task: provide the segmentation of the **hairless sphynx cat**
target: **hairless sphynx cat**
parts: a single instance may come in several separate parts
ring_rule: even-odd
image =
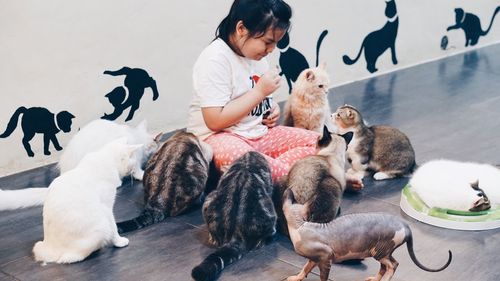
[[[377,213],[366,213],[346,215],[337,218],[328,223],[314,223],[305,221],[303,215],[306,211],[304,205],[295,203],[293,192],[288,188],[284,194],[283,210],[286,218],[289,232],[296,253],[309,259],[300,273],[296,276],[289,276],[287,281],[302,281],[317,264],[320,270],[320,281],[326,281],[329,275],[331,264],[347,260],[373,257],[382,264],[376,277],[368,277],[365,281],[390,281],[399,263],[392,256],[393,251],[406,242],[409,254],[413,262],[422,269],[431,272],[437,272],[445,269],[451,263],[452,255],[450,250],[447,263],[439,269],[430,269],[421,264],[417,259],[413,250],[412,234],[408,225],[400,219],[392,215]]]

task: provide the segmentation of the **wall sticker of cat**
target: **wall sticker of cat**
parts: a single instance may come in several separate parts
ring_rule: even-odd
[[[399,22],[395,0],[385,0],[386,2],[385,15],[388,19],[385,25],[380,29],[372,32],[367,35],[363,41],[360,49],[355,59],[351,59],[347,54],[342,57],[345,64],[352,65],[358,61],[364,48],[364,53],[367,64],[367,69],[371,74],[378,70],[375,65],[378,57],[384,53],[387,49],[391,49],[391,56],[393,64],[397,64],[398,62],[396,57],[395,42],[397,35]]]
[[[493,24],[494,19],[496,15],[500,10],[500,5],[495,10],[489,24],[488,28],[484,31],[482,30],[481,23],[479,17],[471,13],[467,13],[461,8],[455,8],[455,19],[456,23],[453,25],[448,27],[447,30],[448,31],[456,29],[462,29],[465,34],[465,47],[469,46],[469,45],[473,46],[477,44],[480,36],[486,36],[490,30]]]
[[[44,155],[50,155],[49,146],[51,141],[55,149],[59,151],[63,149],[60,145],[55,135],[61,131],[67,133],[71,131],[72,119],[76,117],[67,111],[62,111],[56,114],[52,113],[48,109],[40,107],[34,107],[28,108],[21,106],[13,114],[9,121],[6,129],[0,136],[0,138],[6,138],[14,131],[17,126],[19,117],[22,113],[21,125],[24,135],[22,143],[29,157],[33,157],[34,153],[31,148],[29,141],[38,133],[43,134],[44,148]]]
[[[292,82],[295,82],[302,71],[309,68],[309,65],[305,57],[300,52],[293,48],[289,47],[290,40],[288,32],[286,32],[283,38],[277,43],[277,47],[280,51],[279,64],[281,69],[280,76],[285,74],[285,78],[289,87],[289,95],[292,90]],[[323,40],[328,33],[325,29],[320,35],[317,41],[316,48],[316,68],[319,63],[319,51]]]
[[[129,121],[133,118],[135,111],[139,108],[140,102],[146,88],[151,88],[153,95],[153,101],[159,98],[156,82],[145,70],[138,68],[130,68],[126,66],[116,71],[105,70],[104,74],[115,76],[125,75],[124,84],[125,87],[120,86],[115,88],[109,93],[105,95],[113,106],[115,110],[110,114],[105,114],[100,118],[113,121],[117,119],[122,114],[124,110],[130,107],[129,113],[125,120],[125,121]]]

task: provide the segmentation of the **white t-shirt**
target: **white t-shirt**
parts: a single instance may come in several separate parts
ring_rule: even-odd
[[[197,135],[200,139],[204,139],[213,133],[206,125],[202,115],[201,108],[208,107],[223,107],[230,101],[242,95],[252,89],[254,85],[258,80],[260,76],[268,70],[268,64],[266,59],[264,58],[259,61],[251,60],[238,55],[220,38],[214,41],[202,51],[195,64],[193,70],[193,82],[194,92],[189,111],[189,116],[187,130]],[[262,124],[263,114],[271,108],[271,97],[269,96],[238,123],[224,130],[229,131],[250,139],[261,137],[267,133],[267,126]]]

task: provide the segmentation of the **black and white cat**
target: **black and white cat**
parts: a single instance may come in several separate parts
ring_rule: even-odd
[[[273,191],[270,168],[266,160],[260,153],[252,151],[245,154],[233,163],[230,167],[222,176],[216,190],[208,195],[203,206],[203,216],[209,230],[209,239],[218,249],[192,270],[192,277],[197,281],[204,281],[215,280],[222,270],[228,265],[240,259],[244,253],[261,245],[275,234],[277,217],[271,197]]]
[[[60,145],[55,135],[61,131],[67,133],[71,131],[72,119],[76,117],[67,111],[62,111],[56,114],[50,112],[47,108],[35,107],[28,108],[21,106],[14,113],[10,119],[4,133],[0,134],[0,138],[5,138],[12,134],[17,126],[19,116],[22,114],[21,124],[24,134],[22,141],[24,147],[29,157],[33,157],[34,153],[31,148],[29,141],[38,133],[43,134],[44,148],[44,155],[50,155],[49,146],[51,141],[55,149],[59,151],[63,149]]]
[[[83,260],[93,252],[107,245],[113,245],[117,247],[123,247],[128,245],[128,239],[120,236],[117,231],[113,210],[116,192],[116,188],[120,186],[122,177],[130,172],[136,166],[135,151],[142,145],[128,145],[126,138],[121,138],[110,143],[99,150],[86,155],[75,168],[63,174],[55,179],[48,188],[49,192],[44,202],[43,217],[44,239],[35,244],[33,250],[35,261],[63,263],[71,263]]]
[[[384,53],[387,49],[391,49],[391,56],[393,64],[397,64],[398,62],[396,56],[395,42],[398,32],[398,26],[399,22],[395,0],[386,0],[385,15],[388,19],[387,23],[380,29],[372,32],[367,35],[363,41],[360,49],[355,59],[352,59],[345,55],[343,57],[344,64],[351,65],[357,62],[360,57],[363,50],[364,49],[365,58],[367,63],[367,69],[371,74],[378,70],[375,65],[378,57]]]
[[[469,45],[473,46],[477,44],[480,36],[486,36],[490,30],[493,24],[493,21],[496,15],[500,10],[500,5],[495,10],[491,19],[490,23],[488,27],[485,31],[482,30],[481,23],[479,17],[471,13],[465,13],[462,8],[455,8],[455,19],[456,23],[453,25],[448,27],[447,30],[448,31],[456,29],[462,29],[465,34],[465,47],[469,46]]]

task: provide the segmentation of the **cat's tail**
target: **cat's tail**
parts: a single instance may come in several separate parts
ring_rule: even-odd
[[[0,138],[5,138],[9,136],[15,129],[17,127],[17,123],[20,115],[25,112],[26,112],[27,108],[22,106],[15,111],[8,123],[6,130],[0,136]]]
[[[488,28],[486,29],[488,30],[483,31],[481,35],[485,36],[490,30],[493,24],[494,19],[496,15],[500,10],[500,6],[498,6],[495,10],[492,17]]]
[[[345,64],[350,65],[351,65],[357,62],[358,58],[359,59],[364,48],[364,40],[362,45],[355,59],[352,59],[350,58],[346,55],[343,56],[343,60]]]
[[[431,272],[438,272],[443,270],[447,268],[451,262],[452,260],[452,253],[450,250],[448,251],[449,255],[447,262],[441,267],[436,269],[429,268],[421,264],[416,257],[413,247],[413,240],[411,231],[409,227],[406,227],[405,232],[405,238],[407,246],[407,247],[410,257],[415,264],[420,268],[426,271]]]
[[[198,266],[194,267],[191,273],[192,278],[197,281],[211,281],[216,280],[219,275],[225,267],[231,264],[240,259],[246,251],[245,247],[244,247],[240,241],[234,241],[222,247],[211,254],[200,264]]]
[[[141,229],[145,227],[162,221],[167,217],[163,212],[159,212],[151,210],[145,209],[139,216],[133,219],[117,223],[118,232],[120,234]]]
[[[48,187],[40,187],[38,188],[30,188],[18,190],[0,190],[0,211],[5,210],[11,210],[15,209],[31,207],[36,206],[43,205],[45,199],[48,192]]]
[[[319,64],[319,51],[323,40],[328,33],[328,30],[324,30],[320,35],[317,42],[316,49],[316,68]]]

